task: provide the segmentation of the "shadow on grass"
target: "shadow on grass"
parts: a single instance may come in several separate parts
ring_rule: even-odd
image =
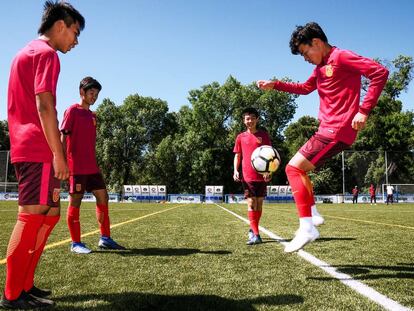
[[[356,238],[340,237],[320,237],[314,242],[320,242],[337,241],[349,241],[356,240]]]
[[[118,254],[122,256],[186,256],[196,254],[202,254],[223,255],[227,255],[232,253],[232,252],[225,250],[207,251],[203,251],[199,249],[185,248],[145,248],[141,249],[133,248],[123,250],[102,250],[94,251],[94,253],[105,254]]]
[[[353,278],[359,280],[371,280],[387,278],[404,279],[414,279],[414,266],[410,266],[410,264],[400,264],[402,265],[386,266],[364,265],[334,265],[338,272],[348,274]],[[328,278],[308,278],[311,279],[324,281],[337,280],[335,278],[326,277]]]
[[[356,238],[338,237],[321,237],[319,238],[312,243],[316,243],[325,242],[334,241],[349,241],[356,240]],[[291,239],[287,239],[283,240],[277,240],[280,242],[289,242],[293,240]]]
[[[198,310],[204,311],[211,310],[217,311],[219,310],[230,311],[234,310],[241,311],[251,311],[256,310],[255,304],[270,306],[295,305],[304,303],[303,297],[296,295],[281,295],[260,297],[249,299],[234,300],[213,295],[163,295],[132,292],[125,293],[76,295],[55,298],[54,300],[57,304],[54,310],[153,310],[166,310],[170,311],[175,310],[187,310],[191,311]]]
[[[285,242],[289,240],[282,239],[278,239],[266,238],[262,238],[263,243],[276,243]]]

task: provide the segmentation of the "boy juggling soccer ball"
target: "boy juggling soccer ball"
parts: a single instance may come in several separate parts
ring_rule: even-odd
[[[262,240],[259,234],[259,223],[262,213],[262,209],[263,201],[267,191],[267,182],[271,179],[269,174],[260,174],[252,167],[251,160],[251,155],[256,148],[262,145],[271,145],[270,137],[267,132],[257,128],[259,117],[258,111],[254,108],[247,108],[242,112],[243,122],[246,127],[246,131],[239,134],[236,138],[235,145],[233,151],[235,153],[233,179],[238,182],[241,181],[243,186],[245,198],[247,199],[248,211],[248,217],[250,221],[250,225],[248,245],[261,244]],[[242,164],[242,177],[240,176],[239,171],[240,164]]]
[[[85,24],[83,16],[67,2],[46,1],[39,30],[39,38],[30,42],[16,54],[11,66],[8,91],[8,120],[11,148],[11,160],[14,166],[18,183],[18,216],[7,249],[6,279],[4,293],[0,302],[0,307],[7,309],[32,309],[52,306],[55,302],[44,298],[50,295],[51,291],[37,288],[34,284],[34,274],[48,238],[60,218],[60,181],[69,178],[69,172],[66,162],[58,128],[56,106],[56,95],[57,83],[60,70],[60,63],[57,50],[65,54],[78,44],[78,37]]]
[[[122,250],[126,248],[116,243],[111,237],[110,232],[110,222],[108,208],[108,203],[109,199],[104,180],[96,161],[95,147],[96,143],[96,115],[90,110],[90,106],[94,104],[98,97],[101,87],[100,83],[96,80],[90,77],[86,77],[80,82],[79,91],[80,89],[81,103],[70,106],[65,112],[63,122],[61,128],[62,136],[62,142],[66,149],[67,160],[70,172],[69,183],[70,191],[70,199],[67,214],[67,222],[72,241],[71,247],[71,251],[78,254],[87,254],[92,251],[81,242],[80,218],[79,214],[81,202],[85,191],[92,192],[96,199],[96,216],[100,226],[101,236],[97,246],[103,249],[115,249]]]
[[[320,97],[319,119],[320,123],[318,130],[300,149],[292,158],[286,168],[286,172],[294,197],[300,219],[299,229],[291,242],[286,245],[285,252],[292,252],[301,250],[305,245],[320,237],[311,216],[319,216],[313,206],[314,202],[312,185],[307,173],[319,167],[327,160],[352,145],[356,138],[358,131],[364,128],[370,111],[374,108],[387,80],[388,70],[373,60],[358,55],[348,50],[343,50],[329,44],[326,35],[318,24],[313,21],[303,26],[298,26],[292,34],[290,42],[291,52],[296,55],[300,53],[307,62],[317,65],[308,79],[305,83],[290,83],[279,81],[258,80],[257,86],[262,89],[271,89],[298,94],[308,94],[317,89]],[[361,79],[362,75],[370,80],[369,88],[360,106]]]

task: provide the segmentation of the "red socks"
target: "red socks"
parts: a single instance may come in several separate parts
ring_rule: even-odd
[[[67,214],[67,221],[72,241],[75,242],[81,242],[81,233],[79,217],[80,209],[72,206],[69,206]],[[101,205],[97,204],[96,209],[96,216],[99,223],[101,234],[103,236],[110,237],[110,225],[109,214],[107,205]]]
[[[50,234],[60,219],[59,215],[55,216],[45,216],[44,221],[38,232],[34,251],[32,260],[31,260],[29,268],[27,272],[24,287],[24,291],[28,291],[33,287],[34,283],[34,276],[37,265],[42,254],[48,238]]]
[[[71,237],[72,241],[77,243],[81,242],[80,231],[81,233],[80,226],[80,222],[79,218],[80,208],[69,206],[67,212],[67,223]]]
[[[249,210],[248,213],[248,217],[250,222],[250,226],[254,234],[255,235],[259,235],[259,222],[261,217],[262,211],[255,211]]]
[[[109,217],[108,206],[107,205],[103,205],[97,204],[96,209],[96,216],[100,226],[101,236],[110,237],[110,222]]]
[[[292,191],[298,211],[299,217],[312,217],[311,208],[312,204],[314,204],[314,200],[312,186],[311,182],[307,174],[303,170],[287,164],[286,168],[286,172]]]
[[[36,243],[39,230],[44,222],[45,216],[43,215],[20,213],[18,215],[18,219],[11,235],[7,250],[7,271],[5,287],[4,291],[6,299],[11,300],[17,299],[23,290],[27,273],[31,265],[31,262],[36,251]]]

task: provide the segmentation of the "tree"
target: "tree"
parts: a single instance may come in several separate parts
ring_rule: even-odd
[[[10,150],[10,143],[8,127],[8,123],[6,120],[2,120],[1,122],[0,120],[0,150]]]
[[[368,154],[350,157],[347,161],[348,165],[352,167],[356,167],[358,162],[362,162],[369,163],[364,171],[360,169],[361,174],[365,177],[364,181],[366,184],[375,183],[377,186],[385,182],[385,151],[387,151],[388,172],[391,182],[398,183],[405,183],[413,181],[413,171],[414,161],[412,153],[414,146],[413,131],[414,133],[414,113],[410,111],[402,111],[402,103],[398,98],[402,91],[406,91],[412,78],[414,65],[412,57],[403,56],[399,56],[388,65],[391,73],[381,96],[376,107],[372,110],[365,129],[360,132],[356,141],[353,147],[354,150],[374,150],[378,151],[378,158],[374,161],[369,161]],[[363,88],[366,90],[366,81]]]
[[[315,118],[310,116],[304,116],[300,118],[296,122],[289,125],[286,129],[284,133],[285,137],[285,143],[289,152],[288,155],[289,158],[293,157],[300,148],[306,141],[310,139],[313,134],[317,131],[319,125],[319,121]]]
[[[136,94],[127,97],[122,105],[118,107],[108,99],[104,100],[97,110],[98,121],[97,150],[98,161],[105,177],[112,190],[120,191],[123,184],[136,184],[149,179],[147,175],[148,162],[153,158],[147,155],[152,154],[167,133],[175,129],[173,114],[168,114],[168,107],[166,102],[158,99],[154,99],[150,97],[143,97]]]

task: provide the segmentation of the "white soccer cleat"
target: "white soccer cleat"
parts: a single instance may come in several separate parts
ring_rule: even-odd
[[[319,226],[324,224],[324,218],[320,215],[316,215],[312,216],[312,222],[314,226]]]
[[[284,251],[287,253],[289,253],[297,251],[301,249],[306,245],[311,242],[315,241],[319,236],[319,234],[318,230],[314,227],[313,226],[311,232],[299,229],[296,233],[295,237],[286,245]]]
[[[78,242],[72,242],[71,247],[71,252],[78,254],[88,254],[92,252],[85,244]]]

